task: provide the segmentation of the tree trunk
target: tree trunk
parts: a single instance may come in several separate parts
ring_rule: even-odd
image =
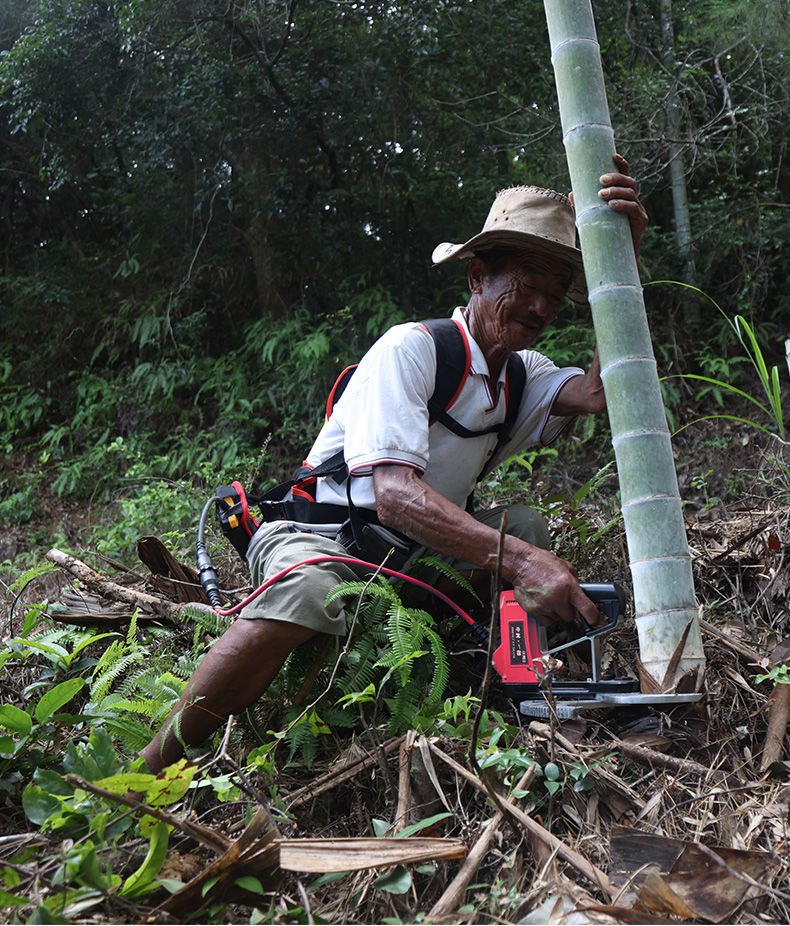
[[[693,253],[691,225],[688,205],[684,146],[680,139],[681,129],[681,107],[674,47],[674,32],[672,18],[672,0],[660,0],[660,24],[662,39],[662,59],[671,80],[667,100],[667,121],[670,182],[672,191],[675,237],[679,253],[684,260],[685,282],[697,286],[697,277]],[[699,305],[696,300],[687,298],[683,303],[683,309],[686,320],[694,323],[699,321]]]
[[[627,217],[612,210],[598,197],[599,177],[613,169],[614,142],[590,0],[544,0],[565,145],[575,203],[579,233],[620,482],[621,500],[633,582],[643,693],[676,693],[700,690],[703,681],[704,661],[691,564],[670,441]]]

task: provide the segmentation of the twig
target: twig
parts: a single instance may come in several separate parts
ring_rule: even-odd
[[[118,794],[95,785],[76,775],[69,774],[64,777],[66,781],[73,785],[107,800],[133,808],[170,825],[187,835],[206,845],[219,854],[224,853],[231,844],[230,840],[207,827],[181,818],[168,812],[148,805],[141,801],[123,794]]]
[[[647,747],[639,746],[615,738],[610,741],[610,747],[616,749],[631,758],[651,765],[655,764],[671,770],[676,773],[691,774],[704,779],[709,777],[721,781],[726,781],[727,774],[718,769],[710,768],[687,758],[680,758],[662,753]]]
[[[528,830],[599,889],[611,900],[616,894],[616,890],[606,874],[591,863],[586,858],[563,842],[530,817],[518,807],[504,802],[501,796],[499,806],[503,808]],[[488,796],[489,790],[483,782],[431,742],[431,750],[455,771],[475,787]]]
[[[449,915],[457,909],[465,891],[480,865],[505,817],[505,812],[499,810],[472,847],[466,859],[453,880],[430,911],[429,917],[439,917]],[[536,775],[536,767],[533,763],[526,771],[507,800],[506,805],[513,804],[516,799],[515,791],[527,789]]]
[[[751,663],[760,666],[764,666],[768,664],[768,660],[766,656],[759,653],[757,651],[735,639],[704,619],[699,619],[700,629],[709,635],[714,637],[735,652],[745,658]]]

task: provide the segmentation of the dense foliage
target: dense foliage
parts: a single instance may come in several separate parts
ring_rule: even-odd
[[[431,269],[429,255],[440,240],[461,240],[476,231],[497,188],[522,181],[567,188],[541,3],[507,0],[407,4],[177,0],[12,0],[0,19],[0,144],[3,150],[0,357],[3,451],[35,450],[58,492],[91,495],[137,465],[169,478],[253,467],[268,435],[289,464],[305,451],[331,377],[393,321],[448,312],[465,294],[460,268]],[[670,162],[681,143],[688,188],[696,282],[732,315],[739,311],[769,344],[790,309],[782,275],[788,231],[786,10],[770,1],[734,4],[717,0],[674,9],[672,47],[668,49],[664,3],[601,5],[597,10],[613,120],[654,222],[644,248],[645,273],[653,279],[682,278],[686,269],[675,242]],[[726,373],[732,333],[715,310],[659,286],[648,295],[658,351],[677,372]],[[578,336],[553,345],[559,361],[576,360]],[[669,103],[679,112],[680,139],[669,134]],[[4,495],[25,489],[6,473]]]

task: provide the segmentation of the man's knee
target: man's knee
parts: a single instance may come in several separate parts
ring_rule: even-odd
[[[528,506],[516,505],[508,508],[508,520],[506,529],[508,533],[532,545],[545,549],[551,549],[551,537],[546,519],[536,510]]]
[[[525,505],[514,505],[512,506],[502,506],[475,513],[475,517],[483,523],[499,530],[503,513],[507,513],[506,533],[534,546],[550,550],[551,538],[546,520],[537,510]]]
[[[261,618],[247,619],[242,617],[236,620],[216,643],[217,655],[245,659],[266,659],[278,656],[285,657],[294,649],[314,635],[315,631],[310,628],[284,621]]]

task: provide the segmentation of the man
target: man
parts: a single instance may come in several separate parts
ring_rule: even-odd
[[[557,316],[565,296],[582,303],[587,300],[580,253],[576,248],[572,201],[560,194],[532,187],[519,187],[499,193],[481,232],[462,245],[442,244],[433,252],[434,263],[469,257],[469,303],[453,314],[469,352],[470,366],[451,408],[453,418],[473,432],[504,419],[508,388],[506,360],[514,350],[520,352],[526,369],[526,386],[508,444],[497,449],[495,434],[463,439],[429,420],[427,404],[436,383],[436,353],[430,334],[417,323],[395,326],[366,354],[306,460],[314,468],[342,447],[351,484],[320,477],[315,487],[316,501],[374,511],[382,527],[487,575],[495,570],[499,548],[498,513],[469,514],[463,506],[479,472],[536,442],[550,443],[575,415],[602,412],[605,408],[597,350],[588,373],[576,368],[561,370],[530,348]],[[216,642],[190,680],[170,717],[179,714],[178,734],[168,722],[142,753],[150,770],[156,772],[182,756],[182,742],[198,744],[231,715],[244,710],[263,694],[291,651],[318,632],[345,634],[345,620],[340,601],[325,608],[326,595],[339,583],[356,577],[350,566],[335,562],[298,567],[268,588]],[[533,615],[545,623],[573,620],[578,611],[593,626],[598,620],[596,606],[582,593],[572,566],[549,551],[546,525],[529,509],[520,509],[503,542],[502,576]],[[256,586],[285,568],[315,557],[349,555],[334,539],[278,521],[262,524],[250,543],[248,559]],[[625,159],[615,156],[618,171],[602,176],[600,195],[614,209],[628,215],[636,257],[647,219]]]

